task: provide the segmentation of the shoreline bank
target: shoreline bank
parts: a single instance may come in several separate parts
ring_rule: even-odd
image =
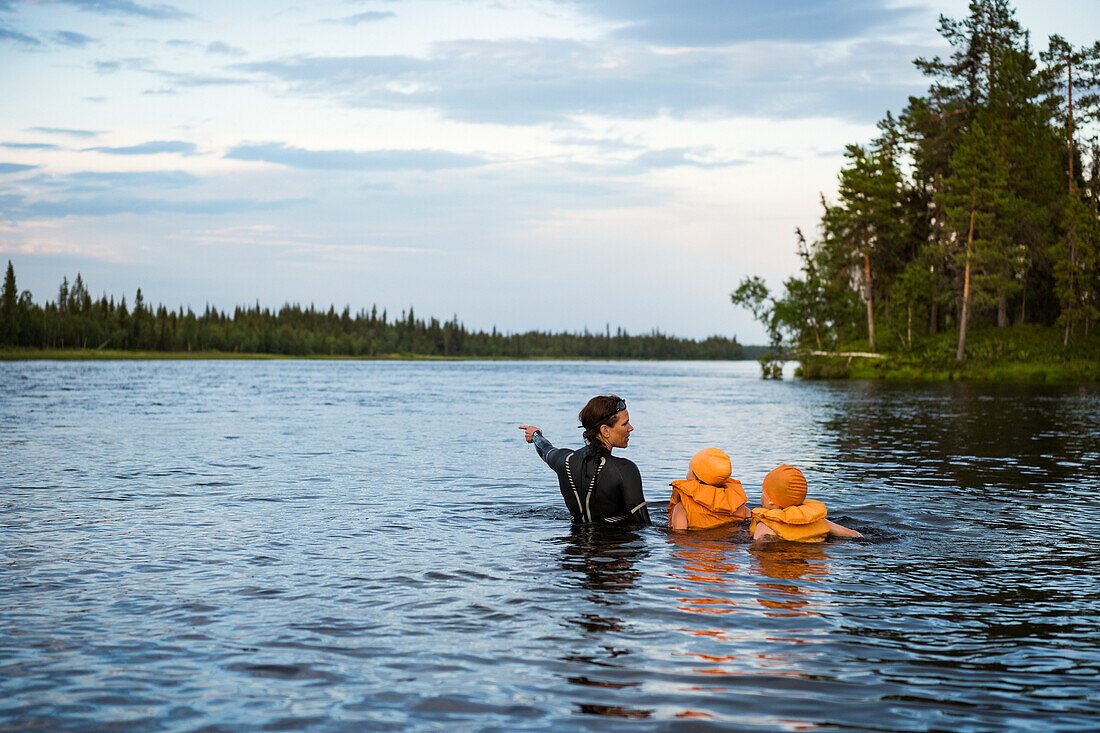
[[[1032,325],[1017,325],[1002,330],[988,329],[974,332],[968,340],[965,359],[961,363],[955,359],[956,334],[946,333],[914,342],[907,349],[887,350],[872,354],[866,341],[839,345],[829,354],[801,351],[791,355],[801,363],[795,374],[804,379],[872,379],[894,381],[958,381],[1024,383],[1100,383],[1100,335],[1093,334],[1063,347],[1059,329]]]
[[[939,364],[913,364],[888,356],[880,359],[815,356],[800,361],[794,376],[806,380],[828,380],[833,379],[924,382],[933,381],[957,381],[994,383],[1073,384],[1100,383],[1100,362],[1084,360],[1075,360],[1063,363],[1006,362],[996,365],[964,365],[952,367]]]

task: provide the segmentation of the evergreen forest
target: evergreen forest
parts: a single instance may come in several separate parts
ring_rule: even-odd
[[[1039,51],[1007,0],[973,0],[964,19],[940,18],[939,32],[951,47],[947,58],[916,59],[914,63],[929,79],[929,88],[896,115],[889,111],[878,124],[880,134],[867,145],[848,145],[835,203],[823,199],[818,236],[811,241],[795,230],[801,270],[773,295],[760,277],[745,277],[731,296],[733,304],[748,308],[766,328],[776,353],[849,350],[924,354],[927,360],[968,360],[967,336],[979,333],[1031,334],[1041,330],[1068,351],[1096,341],[1096,322],[1100,314],[1100,146],[1096,136],[1100,112],[1100,42],[1081,48],[1054,34]]]
[[[519,358],[742,359],[742,347],[736,340],[715,336],[699,341],[673,337],[654,331],[645,335],[629,335],[621,329],[599,333],[544,333],[536,331],[514,334],[468,330],[456,317],[446,322],[415,317],[413,307],[392,320],[384,309],[380,315],[376,307],[352,315],[350,308],[319,310],[287,304],[276,311],[258,306],[238,307],[230,314],[207,306],[202,313],[147,304],[139,288],[131,305],[106,295],[93,299],[79,273],[71,284],[63,278],[56,300],[37,305],[29,291],[18,292],[13,264],[9,261],[0,298],[0,349],[103,350],[134,352],[227,352],[297,356],[381,357],[385,356]]]

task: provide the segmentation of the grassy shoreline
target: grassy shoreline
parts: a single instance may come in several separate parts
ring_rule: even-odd
[[[1060,330],[1030,325],[1018,325],[1003,330],[985,329],[968,334],[966,357],[962,363],[956,360],[957,333],[946,333],[914,342],[911,347],[881,352],[885,358],[825,356],[802,356],[796,374],[806,379],[870,379],[894,381],[957,381],[1046,384],[1071,384],[1100,382],[1100,333],[1079,339],[1063,348]],[[865,342],[845,345],[835,351],[869,351],[869,345]]]
[[[915,365],[892,359],[877,360],[855,357],[849,362],[844,358],[813,357],[801,363],[795,375],[808,380],[838,379],[894,381],[956,381],[998,383],[1065,384],[1100,383],[1100,367],[1093,361],[1072,361],[1059,364],[1008,362],[995,366],[974,365],[951,368],[933,365]]]

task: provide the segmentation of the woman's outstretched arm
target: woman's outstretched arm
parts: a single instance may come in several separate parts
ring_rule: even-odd
[[[531,425],[522,425],[518,428],[525,431],[525,440],[529,443],[533,443],[539,456],[555,471],[559,470],[559,465],[570,451],[563,449],[555,449],[548,439],[547,440],[538,427]]]

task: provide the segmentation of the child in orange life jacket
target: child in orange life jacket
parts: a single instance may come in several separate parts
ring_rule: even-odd
[[[730,457],[718,448],[707,448],[695,454],[691,460],[686,479],[669,483],[673,488],[669,509],[669,526],[675,529],[705,529],[741,521],[750,515],[745,505],[747,500],[740,482],[731,478],[732,469]]]
[[[753,540],[776,537],[785,540],[801,542],[821,542],[826,536],[847,537],[862,537],[861,533],[826,520],[827,508],[822,502],[806,499],[807,483],[800,469],[781,464],[764,478],[761,499],[762,507],[753,509],[750,530]]]

